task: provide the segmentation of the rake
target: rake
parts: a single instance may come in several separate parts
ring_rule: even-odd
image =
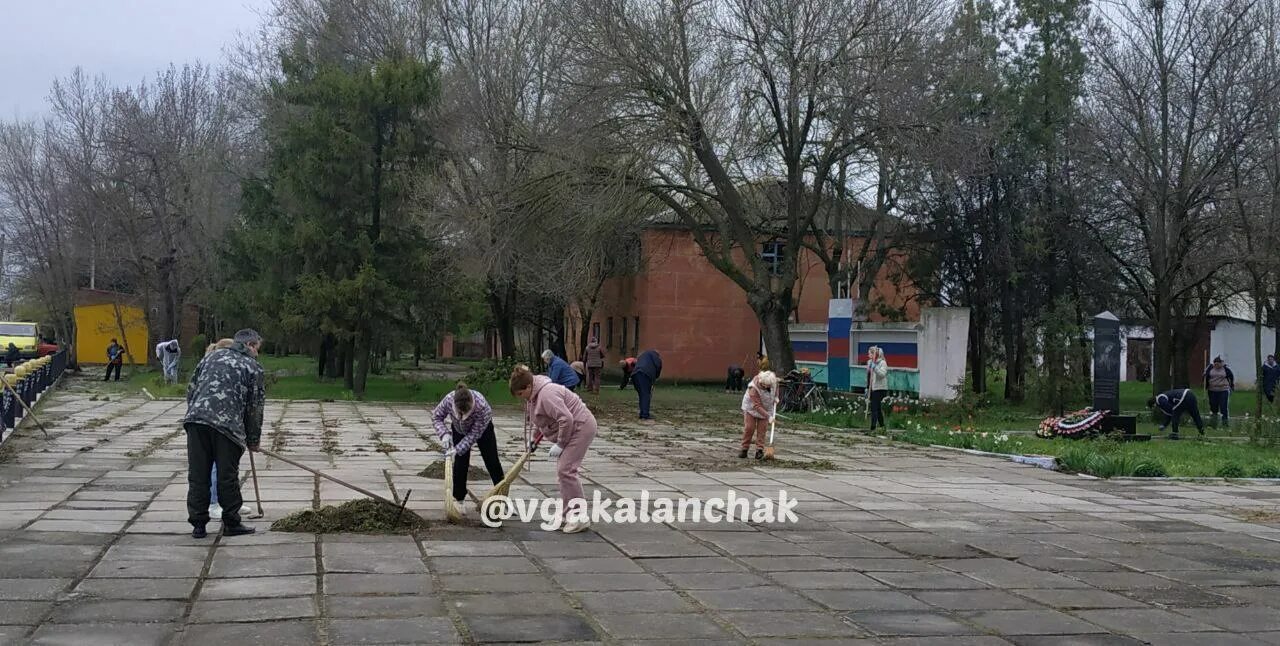
[[[380,495],[327,474],[309,466],[285,457],[268,449],[260,448],[258,452],[281,461],[348,488],[372,499],[399,508],[403,507],[401,502],[390,500]]]
[[[254,451],[248,451],[251,468],[251,474],[255,493],[257,512],[249,516],[250,519],[260,519],[264,517],[261,497],[254,456]]]

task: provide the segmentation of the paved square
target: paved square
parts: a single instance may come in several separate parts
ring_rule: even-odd
[[[1105,481],[1064,475],[984,457],[789,428],[780,458],[832,460],[837,470],[813,471],[736,459],[730,419],[720,428],[654,425],[639,431],[605,423],[585,462],[585,486],[607,498],[650,495],[674,498],[775,498],[782,489],[797,501],[798,522],[600,524],[592,532],[568,536],[514,520],[491,530],[470,517],[461,527],[444,524],[439,503],[445,484],[415,475],[437,459],[427,407],[343,402],[269,402],[263,445],[384,495],[411,492],[408,505],[433,522],[420,536],[307,535],[266,532],[271,521],[298,510],[353,499],[357,494],[263,455],[257,460],[266,516],[255,536],[194,540],[185,521],[185,444],[177,423],[184,403],[128,398],[96,401],[72,385],[40,403],[51,440],[23,431],[7,447],[0,469],[0,644],[332,644],[521,642],[763,644],[1280,644],[1280,526],[1248,511],[1278,511],[1280,487],[1262,482]],[[514,488],[513,497],[538,501],[556,494],[554,466],[539,458]],[[522,421],[511,411],[499,410],[495,422],[506,463],[514,461]]]

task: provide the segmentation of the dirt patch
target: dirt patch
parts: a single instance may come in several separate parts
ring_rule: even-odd
[[[827,459],[809,460],[795,460],[779,458],[772,460],[763,460],[760,466],[777,468],[800,469],[816,471],[831,471],[839,468],[833,461]]]
[[[1272,524],[1280,523],[1280,511],[1272,510],[1248,509],[1249,510],[1238,509],[1233,511],[1233,514],[1245,521],[1253,523]]]
[[[356,533],[387,534],[410,533],[426,529],[427,522],[410,510],[401,511],[389,504],[367,499],[347,501],[339,506],[325,506],[317,510],[303,510],[275,521],[271,526],[271,531],[313,533]]]
[[[418,476],[431,479],[443,479],[444,475],[444,462],[438,461],[431,464],[417,474]],[[468,481],[478,480],[491,481],[489,474],[484,468],[476,465],[470,465],[468,472]]]

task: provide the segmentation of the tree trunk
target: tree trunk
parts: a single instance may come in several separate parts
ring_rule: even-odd
[[[322,337],[318,354],[318,378],[325,378],[329,366],[332,361],[331,356],[335,350],[335,343],[332,335],[327,334]]]
[[[969,329],[969,366],[971,374],[971,386],[972,392],[980,394],[987,391],[985,367],[986,363],[986,345],[985,341],[986,321],[985,313],[976,306],[973,310],[974,316],[973,323]]]
[[[565,358],[567,362],[569,359],[567,352],[566,343],[567,331],[565,318],[562,307],[551,313],[551,318],[553,331],[553,335],[551,341],[551,349],[556,355]]]
[[[1154,326],[1152,379],[1153,395],[1169,390],[1173,387],[1175,371],[1174,364],[1175,360],[1173,348],[1172,305],[1168,297],[1159,293],[1154,301],[1155,317]]]
[[[344,387],[347,390],[354,390],[354,365],[355,351],[353,338],[342,341],[341,365]]]
[[[780,302],[775,296],[751,305],[760,323],[766,350],[773,370],[779,374],[785,374],[794,368],[794,356],[789,337],[789,327],[791,308],[789,304]]]
[[[1255,417],[1261,417],[1263,409],[1262,379],[1261,368],[1265,359],[1262,346],[1262,332],[1264,311],[1263,302],[1265,295],[1265,286],[1255,282],[1255,315],[1254,334],[1255,356],[1255,386],[1254,390],[1255,400]]]
[[[355,344],[355,351],[354,372],[351,389],[357,399],[363,399],[366,391],[367,381],[375,358],[372,347],[372,336],[368,328],[360,331]]]

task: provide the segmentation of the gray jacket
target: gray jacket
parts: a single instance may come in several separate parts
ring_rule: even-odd
[[[195,368],[187,393],[188,410],[183,422],[202,424],[214,428],[242,446],[257,445],[261,436],[265,399],[264,370],[243,344],[237,343],[231,347],[217,350],[203,358]]]

